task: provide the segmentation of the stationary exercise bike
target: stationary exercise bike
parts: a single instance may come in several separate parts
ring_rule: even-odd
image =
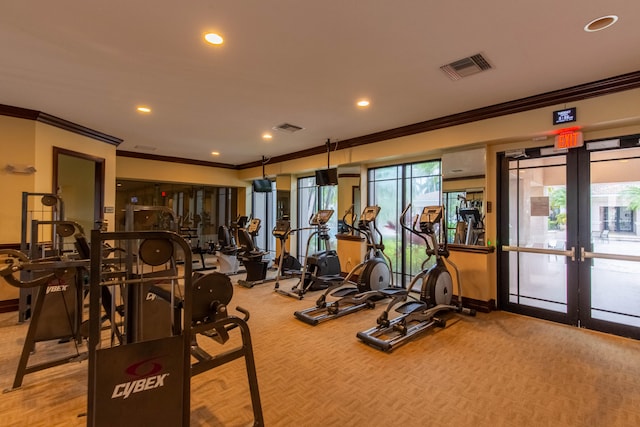
[[[266,283],[271,280],[266,279],[267,270],[269,266],[270,261],[264,257],[269,253],[262,250],[255,245],[255,239],[259,232],[261,223],[260,219],[252,218],[247,227],[238,229],[238,241],[240,245],[240,250],[237,257],[242,261],[247,273],[245,279],[238,280],[238,284],[245,287],[251,288],[256,285]]]
[[[364,260],[353,268],[342,282],[337,282],[328,288],[318,299],[315,307],[295,312],[294,316],[300,320],[311,325],[330,320],[367,308],[375,308],[376,301],[393,296],[402,296],[406,297],[407,293],[405,289],[393,287],[392,264],[390,259],[384,252],[384,246],[382,242],[382,236],[376,225],[376,218],[380,210],[380,206],[367,206],[363,211],[356,228],[344,221],[347,215],[352,212],[353,206],[345,214],[343,220],[345,226],[364,235],[367,245],[367,254]],[[327,301],[328,296],[338,298],[332,301]],[[357,274],[358,278],[356,282],[350,280]]]
[[[420,284],[420,297],[404,303],[395,309],[399,316],[389,321],[389,311],[400,302],[397,298],[393,299],[377,320],[378,326],[365,331],[357,332],[357,337],[365,343],[383,351],[390,351],[412,339],[419,334],[435,326],[444,328],[447,321],[438,315],[442,313],[453,311],[459,313],[475,316],[476,312],[472,309],[464,308],[462,304],[462,288],[459,271],[453,262],[448,259],[449,253],[446,240],[443,235],[444,231],[444,208],[440,206],[428,206],[424,208],[421,214],[410,227],[405,224],[404,217],[411,207],[410,203],[402,213],[401,222],[402,228],[416,235],[425,241],[427,259],[423,264],[423,270],[414,277],[408,288],[411,291]],[[455,269],[458,288],[458,303],[452,303],[453,285],[452,277],[446,266],[445,261]],[[435,264],[429,268],[424,267],[431,256],[435,257]],[[442,243],[438,243],[437,233],[440,235]],[[439,231],[435,232],[438,225]]]

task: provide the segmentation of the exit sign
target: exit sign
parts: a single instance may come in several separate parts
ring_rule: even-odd
[[[556,125],[565,123],[574,122],[577,120],[576,113],[576,107],[560,110],[558,110],[553,112],[553,125]]]
[[[556,134],[554,146],[555,150],[561,150],[573,148],[583,146],[584,142],[582,132],[574,131],[567,132],[563,132],[557,135]]]

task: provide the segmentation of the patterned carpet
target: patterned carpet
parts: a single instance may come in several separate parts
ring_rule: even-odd
[[[236,286],[232,307],[239,305],[249,310],[265,425],[271,426],[640,426],[640,342],[551,323],[498,311],[473,317],[452,315],[445,329],[435,329],[387,355],[363,344],[355,337],[356,332],[373,326],[383,305],[313,327],[296,320],[292,312],[312,306],[317,296],[311,293],[301,301],[275,294],[271,283],[249,289]],[[0,396],[0,426],[85,426],[86,418],[77,416],[86,411],[86,362],[61,366],[26,376],[23,388]],[[192,379],[191,426],[244,426],[252,424],[252,414],[243,360],[237,360],[219,368],[204,373]],[[0,314],[0,386],[5,389],[11,385],[27,326],[16,324],[17,313]],[[37,358],[68,350],[69,344],[45,343],[38,346]],[[199,338],[200,344],[213,353],[225,351],[239,341],[235,337],[223,347],[207,338]],[[294,279],[281,283],[288,289],[295,283]]]

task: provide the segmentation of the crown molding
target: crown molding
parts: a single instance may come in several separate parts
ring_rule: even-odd
[[[122,139],[109,135],[63,119],[39,111],[16,107],[0,104],[0,115],[37,121],[43,123],[77,134],[116,146],[122,143]]]
[[[143,153],[120,150],[116,150],[116,157],[125,157],[168,162],[211,167],[230,169],[238,169],[238,167],[230,164],[206,161],[168,156],[156,155],[147,153]]]

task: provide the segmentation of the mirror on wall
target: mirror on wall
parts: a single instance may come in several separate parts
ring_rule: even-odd
[[[286,217],[290,217],[290,212],[291,208],[290,203],[290,190],[283,190],[277,189],[276,194],[276,218],[280,219]]]
[[[339,226],[338,232],[343,233],[349,233],[349,229],[342,224],[342,219],[349,207],[353,205],[355,214],[359,217],[361,208],[360,197],[361,197],[360,188],[360,167],[338,167],[338,204]],[[353,225],[352,215],[348,215],[345,220],[349,225]]]
[[[485,214],[484,205],[484,193],[483,189],[462,189],[462,190],[443,191],[443,201],[445,206],[447,219],[447,238],[449,243],[467,245],[473,245],[482,246],[486,245],[484,219]]]
[[[116,231],[125,231],[125,212],[127,204],[133,204],[145,206],[160,206],[167,207],[173,210],[178,219],[180,231],[189,236],[192,246],[205,247],[211,242],[217,242],[218,238],[217,234],[219,225],[228,225],[237,217],[237,189],[233,188],[173,183],[140,181],[117,179],[116,190],[116,212],[115,225]],[[160,230],[162,225],[158,223],[154,228]]]
[[[485,213],[484,202],[484,195],[486,160],[486,151],[484,147],[444,153],[442,157],[442,182],[443,200],[447,214],[447,238],[449,243],[467,245],[473,245],[486,246],[485,240],[484,217]]]

